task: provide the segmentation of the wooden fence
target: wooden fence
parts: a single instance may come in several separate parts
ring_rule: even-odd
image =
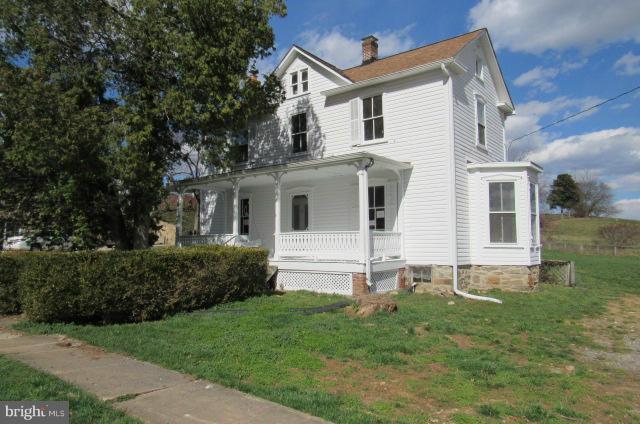
[[[640,246],[626,246],[604,245],[592,245],[559,241],[547,241],[543,243],[545,248],[555,250],[585,254],[600,255],[627,256],[640,256]]]

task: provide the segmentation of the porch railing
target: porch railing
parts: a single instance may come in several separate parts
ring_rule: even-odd
[[[375,258],[386,257],[401,257],[402,253],[401,242],[401,233],[396,232],[378,231],[373,231],[370,233],[372,238],[371,247],[371,256]]]
[[[281,233],[276,241],[277,255],[281,258],[294,258],[318,260],[358,261],[362,259],[360,240],[360,235],[358,231],[320,232],[305,232],[291,232]],[[401,233],[382,231],[370,231],[370,238],[371,258],[398,258],[402,257]],[[232,234],[208,234],[204,235],[186,235],[178,238],[178,246],[211,245],[237,245],[254,246],[262,244],[259,240],[251,240],[245,235],[240,235],[236,237]]]
[[[178,245],[185,247],[199,245],[222,245],[227,244],[231,245],[235,244],[236,239],[233,234],[206,234],[202,235],[185,235],[178,237]]]
[[[296,232],[280,233],[277,244],[277,252],[280,257],[293,257],[319,259],[349,260],[356,260],[360,258],[359,243],[359,231],[327,232],[308,232]]]

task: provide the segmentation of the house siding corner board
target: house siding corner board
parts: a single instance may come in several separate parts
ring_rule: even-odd
[[[458,61],[470,71],[453,77],[454,144],[456,161],[457,227],[458,260],[460,264],[469,264],[471,260],[471,245],[469,212],[473,206],[469,201],[467,164],[503,161],[503,116],[497,107],[498,97],[486,58],[477,41],[469,45],[459,54]],[[478,147],[476,143],[476,98],[482,99],[485,104],[486,128],[486,148]],[[482,59],[484,77],[480,79],[475,74],[475,63],[477,56]]]

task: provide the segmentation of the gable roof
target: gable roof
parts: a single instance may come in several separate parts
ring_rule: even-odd
[[[458,53],[470,42],[474,40],[481,35],[484,29],[480,29],[475,31],[417,48],[379,59],[367,64],[354,67],[348,69],[342,70],[343,74],[350,79],[355,82],[361,81],[412,68],[418,66],[454,57]]]
[[[338,87],[321,93],[325,95],[335,95],[359,87],[376,84],[384,80],[391,79],[445,65],[451,65],[456,71],[463,72],[467,70],[456,61],[458,54],[468,45],[476,39],[485,51],[488,59],[487,63],[490,68],[500,100],[499,105],[508,113],[512,113],[514,108],[512,100],[500,68],[490,37],[486,28],[482,28],[477,30],[403,52],[375,60],[369,63],[345,69],[341,69],[297,45],[293,45],[275,69],[275,74],[281,77],[287,67],[293,60],[297,54],[305,57],[326,70],[338,84]]]

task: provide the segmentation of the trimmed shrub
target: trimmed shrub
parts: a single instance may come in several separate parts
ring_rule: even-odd
[[[0,255],[0,314],[15,314],[21,311],[19,299],[19,281],[20,271],[23,262],[22,258],[23,254],[2,252]]]
[[[179,312],[199,309],[269,291],[266,280],[267,270],[267,251],[263,249],[235,247],[207,246],[191,248],[169,248],[142,250],[101,252],[97,251],[68,253],[50,252],[39,254],[37,260],[32,261],[20,272],[21,300],[23,310],[31,320],[47,322],[104,323],[133,322],[157,319]]]

